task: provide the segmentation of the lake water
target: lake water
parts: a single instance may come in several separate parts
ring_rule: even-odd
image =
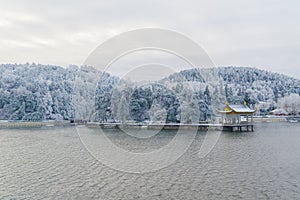
[[[122,172],[108,167],[97,160],[94,156],[90,154],[82,143],[74,127],[51,127],[23,129],[0,129],[0,199],[300,199],[300,123],[258,123],[255,127],[255,132],[241,133],[222,133],[217,143],[210,153],[205,158],[198,158],[199,148],[205,136],[204,132],[199,132],[190,147],[180,158],[170,165],[157,171],[139,174]],[[108,137],[117,145],[129,151],[143,152],[164,146],[174,138],[174,133],[168,131],[160,133],[153,139],[138,139],[130,137],[115,130],[107,132]]]

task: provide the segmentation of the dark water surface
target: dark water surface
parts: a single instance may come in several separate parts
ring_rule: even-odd
[[[0,129],[0,199],[300,199],[300,123],[260,123],[255,125],[255,132],[243,133],[222,133],[217,144],[205,158],[200,159],[198,155],[199,149],[206,133],[198,133],[193,143],[183,156],[170,166],[154,172],[139,174],[126,173],[109,168],[98,161],[88,152],[80,140],[74,127],[56,127],[24,129]],[[132,151],[146,151],[164,146],[174,137],[174,133],[167,132],[159,135],[148,142],[129,137],[116,131],[110,131],[109,138],[117,145]]]

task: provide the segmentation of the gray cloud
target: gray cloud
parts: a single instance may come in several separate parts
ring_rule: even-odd
[[[171,1],[142,1],[138,0],[128,1],[57,1],[39,1],[35,0],[23,1],[13,1],[0,2],[0,63],[33,62],[62,65],[75,64],[80,65],[90,53],[100,44],[111,37],[122,32],[145,27],[157,27],[175,30],[187,35],[201,45],[207,52],[217,65],[226,65],[253,66],[283,73],[300,78],[299,68],[300,28],[298,24],[300,17],[298,10],[300,3],[296,1],[257,0],[251,1],[230,0],[224,1],[213,0],[209,1],[181,1],[177,0]]]

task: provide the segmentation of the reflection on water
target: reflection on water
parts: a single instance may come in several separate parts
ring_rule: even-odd
[[[68,198],[87,199],[167,199],[175,198],[182,199],[300,199],[300,123],[262,123],[257,124],[253,133],[222,133],[216,146],[205,158],[200,159],[198,154],[201,143],[205,137],[205,133],[198,133],[193,143],[186,153],[171,165],[158,171],[144,174],[130,174],[114,170],[103,165],[92,157],[82,145],[74,127],[56,127],[24,129],[0,129],[0,199],[32,199],[49,198],[64,199]],[[149,140],[131,138],[116,131],[108,131],[107,136],[116,144],[132,151],[146,151],[159,148],[167,143],[174,137],[174,133],[168,132],[162,133]]]

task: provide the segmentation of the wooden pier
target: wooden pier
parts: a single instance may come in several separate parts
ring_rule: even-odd
[[[254,125],[252,124],[207,124],[155,124],[138,124],[130,123],[132,124],[112,123],[99,123],[95,124],[87,124],[87,127],[93,128],[100,127],[104,129],[113,129],[117,128],[124,129],[128,128],[129,129],[141,129],[156,130],[154,129],[163,130],[176,130],[180,129],[185,130],[194,130],[196,129],[201,131],[216,130],[221,131],[242,132],[253,132],[254,130]]]
[[[241,132],[243,131],[252,132],[254,125],[249,123],[241,124],[212,124],[208,123],[194,124],[190,124],[170,123],[166,124],[158,123],[154,123],[149,124],[145,123],[105,123],[92,122],[83,124],[74,123],[70,123],[66,121],[54,121],[50,122],[4,122],[0,123],[0,128],[16,128],[37,127],[60,126],[74,126],[78,125],[85,126],[89,128],[115,129],[137,129],[160,130],[179,130],[177,129],[186,130],[195,130],[204,131],[213,130],[222,131]]]

